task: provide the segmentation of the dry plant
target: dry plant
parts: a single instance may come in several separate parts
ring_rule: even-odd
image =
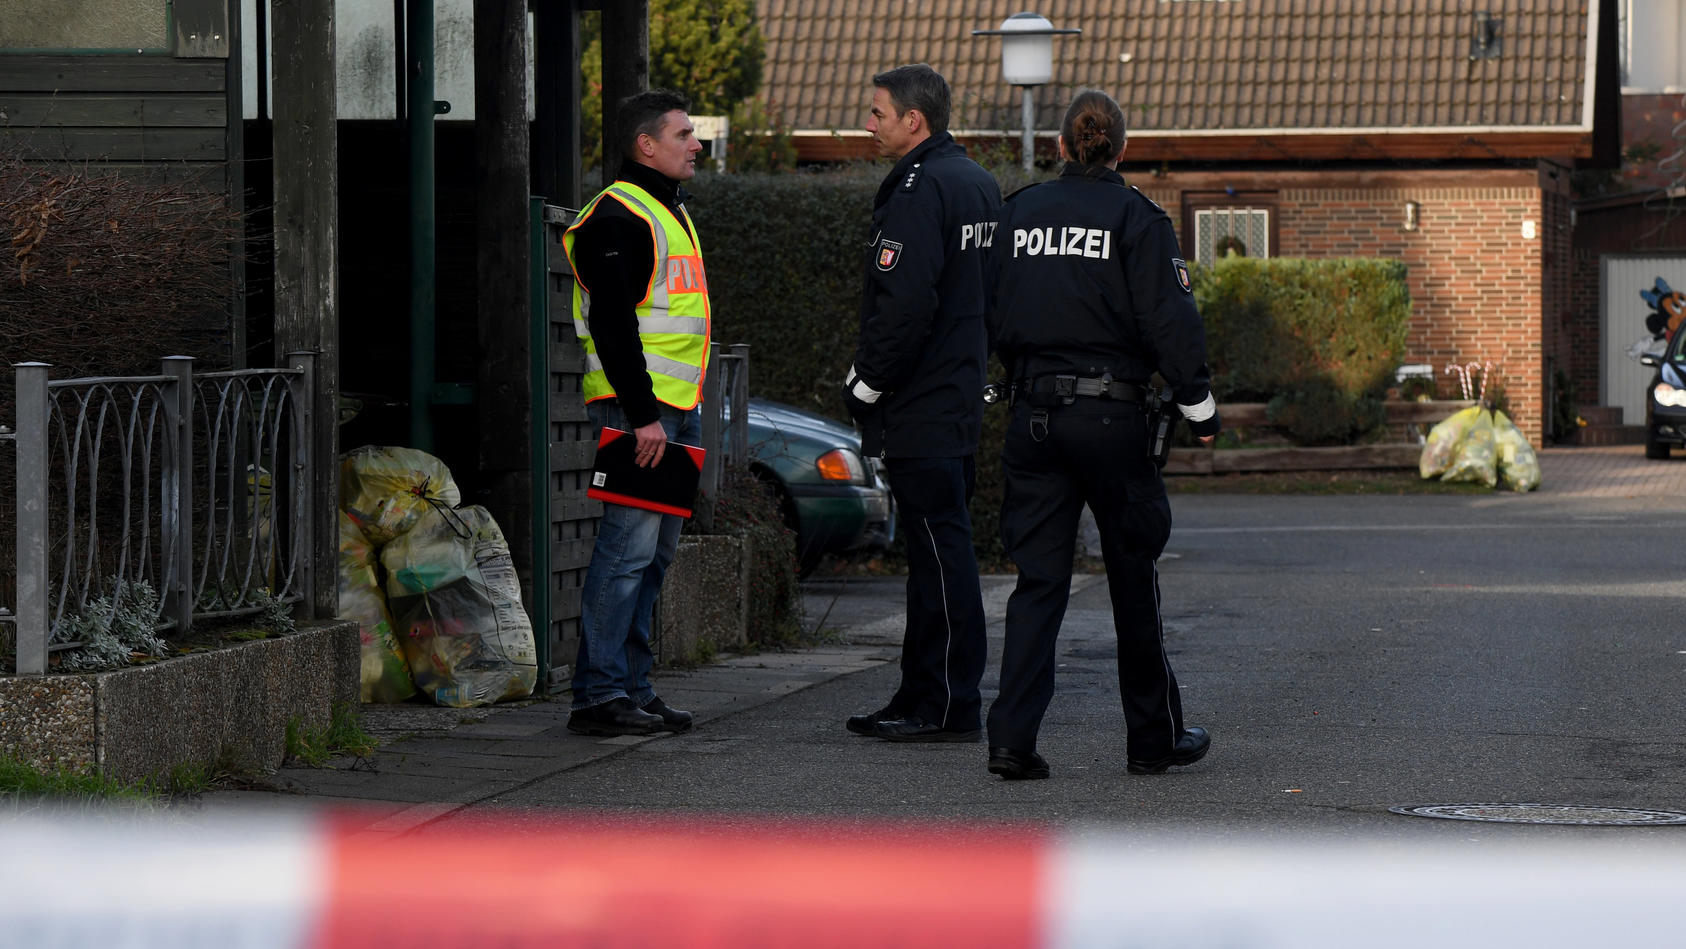
[[[0,367],[27,360],[53,363],[55,377],[153,372],[160,357],[179,353],[198,357],[205,369],[228,366],[230,261],[242,238],[241,223],[223,194],[193,190],[95,166],[26,163],[14,158],[0,160],[0,231],[8,254],[0,263]]]
[[[0,425],[15,426],[14,363],[32,361],[51,363],[53,378],[157,374],[162,356],[194,355],[196,372],[227,368],[231,363],[230,303],[233,290],[230,262],[243,246],[243,224],[224,194],[166,182],[156,170],[120,171],[89,164],[25,162],[14,156],[0,156],[0,341]],[[9,445],[0,449],[0,528],[0,605],[12,602],[11,486],[16,462]]]

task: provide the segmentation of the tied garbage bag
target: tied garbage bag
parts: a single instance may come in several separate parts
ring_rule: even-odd
[[[454,508],[461,500],[460,492],[445,463],[427,453],[410,448],[366,446],[350,451],[341,461],[340,506],[354,521],[369,541],[377,547],[384,546],[413,527],[422,514],[433,507]]]
[[[1499,483],[1520,494],[1538,488],[1541,480],[1541,471],[1537,453],[1515,424],[1502,412],[1494,411],[1494,428],[1497,453],[1497,472]]]
[[[1443,482],[1468,482],[1484,484],[1489,487],[1495,487],[1497,478],[1497,452],[1493,413],[1477,407],[1475,419],[1458,443],[1451,463],[1441,477]]]
[[[428,508],[411,529],[383,548],[380,555],[387,572],[388,602],[414,682],[438,704],[451,707],[471,707],[530,695],[538,679],[534,633],[521,603],[519,584],[507,542],[490,514],[480,506],[459,509]]]
[[[1456,459],[1459,447],[1484,414],[1480,406],[1471,406],[1460,410],[1432,427],[1426,438],[1419,462],[1419,474],[1424,479],[1438,477],[1446,473],[1452,466]]]
[[[344,511],[339,511],[338,586],[340,614],[358,621],[361,644],[361,698],[363,702],[394,703],[410,698],[417,692],[407,664],[394,633],[386,601],[377,572],[379,560],[375,547],[368,542],[354,522]]]

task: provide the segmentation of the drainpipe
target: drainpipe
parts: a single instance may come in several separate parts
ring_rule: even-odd
[[[431,411],[436,365],[436,237],[434,117],[436,113],[434,63],[434,0],[406,0],[405,46],[409,59],[407,94],[410,200],[410,446],[429,453],[434,449]]]

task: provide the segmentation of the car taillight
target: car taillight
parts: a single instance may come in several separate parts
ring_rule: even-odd
[[[822,478],[829,481],[864,482],[865,478],[864,468],[858,456],[845,449],[834,449],[821,455],[816,461],[816,467]]]
[[[1653,395],[1654,399],[1659,405],[1675,407],[1686,407],[1686,390],[1681,389],[1664,382],[1660,382],[1656,385]]]

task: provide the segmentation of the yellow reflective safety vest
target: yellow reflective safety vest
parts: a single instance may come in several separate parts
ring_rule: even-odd
[[[572,267],[575,233],[605,199],[618,201],[650,227],[656,254],[646,293],[636,308],[639,336],[656,400],[682,410],[698,405],[708,360],[711,314],[700,243],[694,238],[687,211],[683,223],[664,204],[636,185],[618,180],[597,195],[563,236],[563,249]],[[581,386],[586,402],[614,396],[589,331],[590,292],[577,280],[577,267],[573,299],[573,316],[576,333],[585,351],[587,368]]]

